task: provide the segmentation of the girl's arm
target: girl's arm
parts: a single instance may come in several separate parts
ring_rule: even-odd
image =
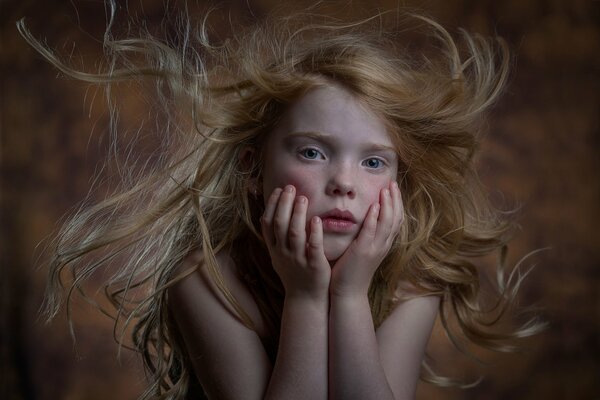
[[[402,204],[399,189],[393,181],[388,189],[382,190],[379,203],[371,207],[358,236],[341,258],[337,261],[332,270],[329,329],[329,375],[330,399],[400,399],[413,398],[425,347],[431,332],[437,309],[438,298],[432,297],[417,298],[401,303],[375,332],[368,300],[368,289],[372,276],[389,250],[402,220]]]
[[[375,333],[368,299],[365,295],[353,297],[331,296],[330,337],[331,399],[414,399],[421,364],[437,311],[440,298],[432,296],[416,298],[400,303]]]
[[[285,296],[278,354],[267,393],[273,399],[327,399],[327,352],[328,338],[327,331],[329,308],[329,286],[331,271],[323,249],[323,235],[321,221],[315,217],[310,224],[310,236],[306,237],[306,215],[308,208],[308,199],[302,195],[297,197],[294,186],[289,185],[283,190],[275,189],[268,201],[261,221],[263,237],[268,248],[273,266],[280,278],[285,290]]]
[[[293,187],[291,192],[276,191],[270,199],[263,217],[263,229],[274,266],[286,289],[277,359],[275,365],[271,365],[258,334],[265,333],[259,310],[247,288],[236,276],[233,261],[227,256],[219,255],[217,260],[226,283],[238,301],[256,324],[256,332],[246,327],[236,317],[231,307],[202,268],[173,287],[169,293],[170,306],[182,334],[199,380],[210,399],[327,399],[327,339],[329,266],[323,256],[321,224],[312,224],[311,239],[306,247],[305,219],[307,204],[305,197],[296,202]]]
[[[283,311],[279,349],[275,367],[271,364],[259,335],[266,334],[258,308],[249,291],[235,275],[233,263],[229,258],[220,255],[218,259],[226,284],[256,325],[256,332],[248,328],[236,317],[224,297],[212,282],[203,268],[195,272],[169,290],[169,303],[183,337],[198,380],[210,399],[325,399],[327,391],[327,302],[320,303],[301,299],[286,299]]]

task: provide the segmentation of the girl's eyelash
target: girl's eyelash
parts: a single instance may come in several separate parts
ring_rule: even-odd
[[[322,159],[326,159],[322,151],[314,147],[306,147],[298,150],[298,153],[304,158],[309,160]],[[377,157],[371,157],[364,160],[362,164],[371,169],[379,169],[389,164],[385,160]],[[366,164],[371,160],[374,160],[378,162],[377,166],[370,166]]]
[[[301,156],[309,160],[318,159],[320,155],[323,160],[325,158],[322,152],[319,150],[313,147],[304,147],[306,148],[302,148],[298,151]]]
[[[377,169],[381,168],[387,165],[387,162],[384,160],[380,158],[374,157],[370,157],[363,161],[363,165],[367,166],[368,168]],[[377,167],[367,165],[367,164],[370,160],[374,160],[378,162],[379,163]]]

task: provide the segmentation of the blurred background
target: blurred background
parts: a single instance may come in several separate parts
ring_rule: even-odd
[[[398,7],[423,10],[456,34],[459,27],[486,35],[500,35],[509,43],[515,60],[508,90],[491,113],[479,163],[482,180],[493,191],[523,205],[519,213],[520,230],[509,252],[512,264],[533,249],[551,248],[528,259],[527,265],[538,265],[525,282],[520,302],[539,306],[550,326],[546,333],[526,342],[527,352],[510,355],[482,354],[486,365],[478,365],[452,349],[437,326],[430,345],[442,372],[467,381],[485,373],[484,381],[470,390],[444,389],[421,383],[417,399],[600,399],[600,236],[596,232],[600,222],[599,137],[600,1],[591,0],[536,0],[358,1],[347,2],[346,15],[354,13],[359,17]],[[19,36],[14,23],[24,16],[33,34],[82,67],[94,71],[100,59],[101,42],[106,20],[101,0],[46,1],[0,0],[1,127],[1,216],[2,226],[0,292],[0,397],[7,399],[136,399],[143,386],[143,374],[137,357],[125,350],[119,362],[112,334],[112,321],[82,302],[76,300],[73,311],[77,343],[73,344],[64,312],[49,325],[38,317],[46,278],[44,241],[56,228],[60,219],[86,195],[98,161],[106,152],[106,128],[108,117],[102,93],[58,73]],[[166,2],[133,0],[121,3],[132,14],[155,25],[182,5],[181,1]],[[273,0],[232,1],[217,2],[234,18],[260,19],[281,2]],[[143,112],[133,89],[125,98],[126,106],[122,121],[133,120]],[[206,9],[202,1],[188,2],[191,12]],[[336,3],[331,12],[342,10]],[[223,34],[230,25],[222,24]]]

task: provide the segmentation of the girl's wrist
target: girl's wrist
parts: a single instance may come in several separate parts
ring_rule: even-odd
[[[334,272],[329,287],[329,296],[332,298],[342,298],[355,299],[368,297],[368,293],[371,280],[371,276],[354,277],[350,276],[343,276]],[[336,271],[340,273],[345,271]]]
[[[312,304],[319,305],[324,303],[328,305],[329,299],[329,294],[327,289],[320,291],[304,291],[300,290],[290,291],[286,291],[285,296],[285,302],[292,302],[295,304]]]
[[[353,289],[351,290],[347,289],[343,289],[332,287],[329,294],[330,300],[331,302],[336,301],[353,302],[368,301],[368,287],[363,289]]]

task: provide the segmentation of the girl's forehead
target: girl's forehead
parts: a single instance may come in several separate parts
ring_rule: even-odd
[[[385,121],[353,94],[348,90],[338,85],[332,84],[313,88],[290,104],[286,110],[280,123],[274,131],[293,132],[308,132],[363,140],[387,146],[393,146],[387,130]]]

